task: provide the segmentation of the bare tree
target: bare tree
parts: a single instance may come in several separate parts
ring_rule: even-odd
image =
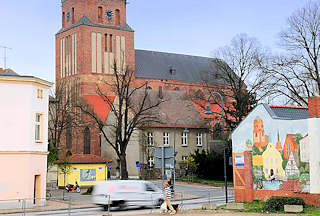
[[[68,80],[59,80],[56,84],[55,88],[55,92],[50,96],[49,111],[49,118],[48,122],[50,143],[52,146],[57,148],[60,147],[62,135],[67,129],[71,127],[75,127],[79,126],[79,113],[76,112],[76,108],[77,94],[76,90],[77,88],[74,83]]]
[[[313,96],[319,95],[320,91],[319,56],[320,48],[320,3],[315,1],[314,2],[310,2],[304,7],[298,10],[289,17],[287,21],[287,28],[280,33],[280,46],[285,49],[285,52],[278,56],[274,57],[272,65],[265,66],[265,72],[269,74],[272,78],[271,83],[273,90],[273,97],[277,97],[281,96],[286,98],[286,103],[296,104],[302,106],[307,105],[307,98]]]
[[[214,65],[210,71],[209,77],[213,78],[222,83],[221,87],[213,89],[208,84],[208,89],[210,93],[213,91],[218,91],[222,94],[225,103],[224,106],[225,120],[228,127],[231,130],[236,127],[257,103],[257,102],[266,97],[269,93],[264,89],[267,83],[268,77],[261,71],[260,64],[266,60],[266,50],[263,49],[255,38],[251,38],[244,34],[240,34],[233,38],[230,45],[220,48],[213,53],[216,58],[213,61]],[[220,106],[221,106],[220,98],[213,98],[212,102]],[[219,115],[222,113],[217,113],[215,114]]]
[[[127,179],[128,177],[126,158],[126,151],[131,137],[135,130],[153,122],[157,122],[158,116],[154,114],[154,110],[162,103],[162,99],[153,99],[149,96],[148,83],[146,82],[138,86],[134,86],[134,71],[129,69],[129,67],[119,67],[115,62],[113,69],[113,77],[112,81],[104,80],[100,80],[100,84],[97,84],[97,89],[96,93],[103,99],[106,105],[106,111],[110,109],[109,115],[113,117],[111,121],[104,122],[99,118],[90,105],[86,104],[84,99],[80,106],[82,111],[93,119],[107,143],[114,149],[120,161],[120,171],[121,179]],[[114,100],[110,97],[111,95],[115,96]]]

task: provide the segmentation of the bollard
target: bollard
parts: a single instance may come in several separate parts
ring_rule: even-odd
[[[111,202],[110,195],[108,195],[108,216],[111,216],[110,211],[110,207],[111,203],[109,202]]]
[[[69,194],[68,201],[68,216],[72,215],[71,214],[71,197]]]
[[[27,215],[26,214],[26,201],[24,198],[22,204],[23,212],[23,216]]]

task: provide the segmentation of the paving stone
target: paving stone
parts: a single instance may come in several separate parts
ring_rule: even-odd
[[[234,210],[243,210],[244,208],[244,207],[243,203],[227,203],[226,207],[225,208],[225,209]]]
[[[202,210],[216,210],[217,207],[216,204],[203,204],[202,206]]]
[[[303,211],[303,206],[301,205],[284,205],[284,211],[287,212],[298,213]]]

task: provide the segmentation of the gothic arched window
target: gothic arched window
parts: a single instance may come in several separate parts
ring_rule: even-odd
[[[72,147],[72,121],[70,116],[69,115],[67,122],[66,136],[66,140],[67,148],[71,149]]]
[[[91,140],[90,134],[90,130],[89,127],[86,127],[84,131],[84,154],[90,154]]]
[[[115,11],[115,25],[120,26],[120,11],[121,10],[117,9]]]

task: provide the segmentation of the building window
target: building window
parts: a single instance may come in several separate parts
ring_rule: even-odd
[[[37,89],[37,98],[42,99],[43,97],[43,90],[41,89]]]
[[[35,141],[38,142],[42,142],[42,129],[41,131],[42,127],[42,114],[38,113],[36,113],[35,126]]]
[[[105,43],[105,52],[108,52],[108,43],[109,45],[108,40],[108,34],[105,34],[105,41],[104,39]]]
[[[71,149],[72,147],[72,121],[70,115],[67,120],[66,136],[66,140],[67,148]]]
[[[167,146],[169,145],[169,133],[168,132],[164,132],[163,135],[163,144]]]
[[[182,161],[186,161],[188,158],[188,156],[182,156]]]
[[[75,10],[76,9],[72,8],[72,19],[71,17],[72,21],[72,24],[74,24],[75,19],[74,18],[75,14]]]
[[[182,146],[187,146],[187,133],[186,132],[182,132],[181,136]]]
[[[154,158],[153,156],[149,156],[148,159],[148,164],[149,168],[152,168],[154,165],[154,161],[155,163]]]
[[[154,133],[148,132],[148,146],[153,146],[154,145],[153,134]]]
[[[89,127],[86,127],[84,131],[84,154],[90,154],[91,140],[90,134],[90,130]]]
[[[101,6],[99,7],[98,8],[98,22],[101,23],[102,23],[102,13],[103,15],[102,11],[103,11]]]
[[[115,11],[115,25],[120,26],[120,11],[121,10],[117,9]]]
[[[62,27],[65,27],[65,12],[63,12],[62,15]]]
[[[113,36],[114,35],[110,34],[109,43],[109,52],[113,52]]]
[[[197,133],[197,146],[202,146],[202,133]]]

